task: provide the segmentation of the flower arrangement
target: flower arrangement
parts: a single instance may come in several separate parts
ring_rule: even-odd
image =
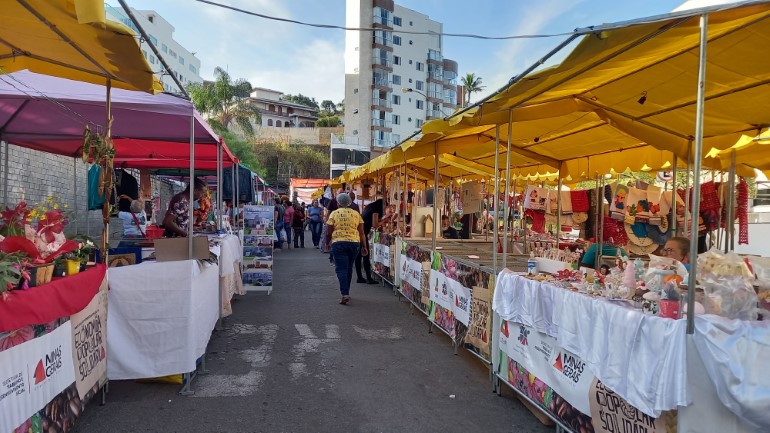
[[[49,197],[43,202],[31,207],[23,200],[12,208],[6,207],[5,211],[0,212],[0,253],[5,254],[4,259],[0,284],[4,290],[14,286],[21,279],[29,282],[29,275],[25,273],[29,268],[37,265],[48,264],[61,255],[77,250],[80,246],[77,242],[67,240],[63,232],[68,222],[65,211],[66,205],[60,205],[53,197]],[[19,271],[17,276],[15,270]]]
[[[30,279],[30,275],[26,268],[29,264],[27,257],[21,253],[8,253],[0,252],[0,293],[4,293],[17,287],[20,282],[22,283],[21,289],[28,289],[28,283]]]

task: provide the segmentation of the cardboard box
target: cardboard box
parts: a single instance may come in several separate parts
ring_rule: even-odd
[[[188,260],[188,238],[166,238],[164,239],[157,239],[154,241],[155,249],[155,257],[158,262],[171,261]],[[201,260],[209,258],[209,246],[207,237],[193,237],[193,259]]]

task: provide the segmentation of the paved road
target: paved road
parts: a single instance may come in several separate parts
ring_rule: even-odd
[[[339,292],[327,256],[312,248],[277,252],[273,294],[250,294],[234,302],[234,315],[225,320],[225,330],[214,333],[209,348],[208,363],[209,375],[199,376],[193,384],[194,397],[179,396],[177,385],[136,383],[128,381],[112,382],[106,407],[91,403],[76,426],[76,433],[137,432],[503,432],[552,432],[541,424],[507,391],[500,398],[491,392],[487,369],[476,359],[463,351],[454,357],[448,337],[438,332],[429,335],[426,318],[395,297],[391,290],[380,285],[353,285],[351,305],[339,306]]]

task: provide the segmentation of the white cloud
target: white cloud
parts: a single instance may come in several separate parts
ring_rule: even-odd
[[[344,97],[344,42],[316,39],[305,45],[294,48],[290,46],[282,62],[262,65],[251,72],[247,77],[253,86],[267,87],[287,93],[300,93],[316,98],[319,102],[325,98],[339,103]]]

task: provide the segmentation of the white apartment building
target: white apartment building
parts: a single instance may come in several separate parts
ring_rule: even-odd
[[[389,149],[417,131],[425,121],[446,116],[452,113],[457,106],[457,62],[442,57],[442,23],[431,20],[427,15],[398,5],[392,0],[346,0],[346,27],[378,28],[375,32],[347,32],[345,46],[345,134],[332,141],[332,176],[336,176],[344,170],[365,163],[369,158]],[[421,31],[428,34],[406,34],[399,31]]]
[[[173,39],[174,27],[155,11],[151,10],[138,10],[131,8],[132,12],[141,26],[147,34],[175,75],[184,86],[196,82],[203,82],[200,72],[200,59]],[[162,65],[146,42],[141,42],[140,48],[163,85],[166,91],[172,93],[181,93],[172,78],[166,74]],[[122,8],[105,4],[106,19],[121,23],[131,28],[139,35],[139,31]]]

